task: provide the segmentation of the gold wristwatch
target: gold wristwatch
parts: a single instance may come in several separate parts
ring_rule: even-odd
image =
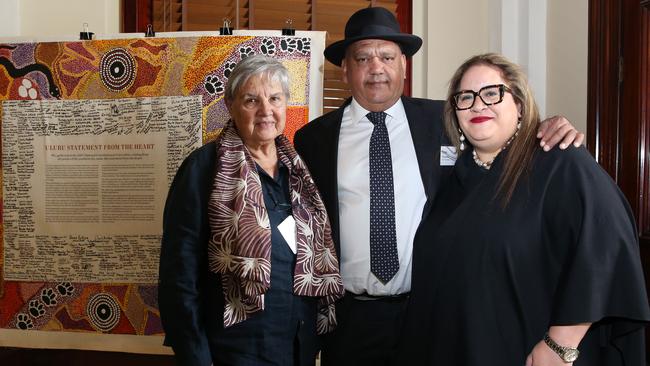
[[[552,340],[547,332],[544,337],[544,341],[546,345],[550,348],[566,363],[571,363],[577,360],[579,353],[579,349],[558,345],[553,339]]]

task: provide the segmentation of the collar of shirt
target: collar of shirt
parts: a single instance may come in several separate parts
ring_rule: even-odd
[[[291,209],[291,203],[289,197],[289,188],[288,177],[289,173],[288,168],[278,161],[278,173],[276,177],[272,177],[262,168],[256,163],[256,167],[259,175],[265,205],[270,215],[275,211],[285,212]],[[282,218],[287,216],[286,214]]]
[[[370,123],[366,116],[366,115],[371,112],[363,108],[353,97],[350,106],[348,106],[351,118],[352,124],[355,124],[363,121],[364,122]],[[404,108],[400,97],[398,101],[386,110],[384,111],[387,115],[387,122],[393,120],[402,121],[406,121],[406,116]]]
[[[280,160],[278,158],[278,175],[274,177],[270,176],[256,161],[255,164],[258,174],[259,174],[261,179],[265,178],[265,179],[278,185],[282,176],[287,174],[288,170]]]

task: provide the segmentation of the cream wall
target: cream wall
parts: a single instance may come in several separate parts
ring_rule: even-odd
[[[445,99],[448,82],[456,68],[466,59],[472,55],[488,51],[489,43],[489,33],[488,0],[467,0],[459,1],[437,0],[413,0],[413,33],[418,35],[424,40],[422,49],[413,57],[413,82],[412,86],[413,96],[424,97],[434,99]]]
[[[0,22],[0,37],[12,37],[20,35],[20,17],[18,16],[19,10],[19,0],[0,0],[0,14],[3,14],[2,18]]]
[[[413,96],[435,99],[444,99],[449,78],[462,61],[472,55],[485,52],[499,52],[521,65],[528,74],[543,116],[559,114],[565,115],[580,130],[586,132],[587,64],[587,42],[588,0],[466,0],[453,2],[445,0],[413,0],[413,32],[424,39],[423,49],[413,58]]]
[[[563,114],[580,130],[586,132],[587,126],[587,73],[588,51],[588,0],[549,0],[547,38],[548,36],[547,91],[547,115]]]
[[[0,0],[0,14],[3,14],[2,21],[11,24],[11,28],[5,30],[5,26],[0,26],[0,37],[39,37],[54,38],[58,36],[67,38],[71,35],[78,37],[79,32],[83,30],[83,23],[88,23],[90,32],[105,34],[119,33],[119,10],[120,0],[58,0],[54,1],[46,0]]]

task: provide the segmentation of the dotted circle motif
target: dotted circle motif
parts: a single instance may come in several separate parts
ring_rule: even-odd
[[[86,310],[92,326],[98,330],[103,332],[107,332],[113,329],[119,323],[120,317],[120,308],[118,303],[114,297],[107,293],[99,293],[91,297],[88,302]]]
[[[123,48],[115,48],[103,55],[100,62],[100,74],[103,84],[109,89],[116,92],[121,91],[131,86],[135,78],[135,62],[132,56]]]

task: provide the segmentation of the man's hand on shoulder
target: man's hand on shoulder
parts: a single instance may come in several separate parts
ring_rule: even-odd
[[[541,139],[540,144],[543,147],[544,151],[548,151],[560,142],[559,149],[566,149],[571,143],[578,148],[583,142],[585,137],[584,133],[580,132],[573,126],[569,120],[562,116],[553,116],[541,122],[538,130],[537,137]]]

